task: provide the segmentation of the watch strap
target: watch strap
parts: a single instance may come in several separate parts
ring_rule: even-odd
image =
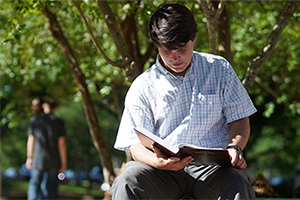
[[[240,146],[236,145],[229,145],[229,147],[228,145],[226,149],[232,148],[237,150],[242,156],[243,154],[243,152]]]

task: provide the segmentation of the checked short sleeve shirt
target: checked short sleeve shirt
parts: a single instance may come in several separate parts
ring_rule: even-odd
[[[203,147],[218,148],[226,148],[229,142],[228,123],[252,115],[256,110],[248,94],[241,83],[230,64],[224,58],[209,54],[193,52],[193,56],[191,66],[184,77],[179,76],[175,76],[163,68],[157,59],[156,63],[150,68],[139,76],[132,84],[126,96],[125,102],[125,106],[114,148],[127,151],[130,146],[140,142],[133,128],[137,126],[142,126],[151,132],[164,139],[173,145],[177,145],[181,143],[187,143]]]

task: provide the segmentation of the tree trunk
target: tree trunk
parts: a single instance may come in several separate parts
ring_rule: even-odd
[[[143,72],[145,63],[146,63],[152,54],[152,51],[155,45],[151,42],[147,44],[147,49],[146,53],[142,55],[141,53],[140,46],[138,38],[138,30],[136,24],[137,24],[136,19],[136,10],[132,11],[132,10],[126,14],[127,15],[121,18],[125,19],[120,22],[122,34],[123,34],[124,41],[128,50],[128,51],[132,58],[134,60],[139,71],[141,73]]]
[[[230,63],[232,63],[231,46],[231,40],[230,27],[230,23],[229,18],[228,11],[225,4],[225,6],[218,20],[217,20],[218,40],[218,54],[223,57],[227,59]],[[212,1],[214,7],[216,11],[219,5],[219,1]]]
[[[200,3],[203,10],[206,18],[207,20],[207,24],[209,39],[209,44],[210,48],[209,52],[216,55],[217,54],[216,49],[216,41],[215,26],[215,22],[214,17],[213,17],[210,9],[206,0],[200,0]]]
[[[210,52],[212,54],[217,54],[216,47],[216,39],[215,26],[215,22],[219,21],[219,19],[223,10],[225,6],[225,0],[215,1],[217,2],[211,1],[216,4],[216,9],[213,9],[211,5],[210,7],[207,1],[208,0],[196,0],[196,2],[200,3],[203,11],[207,20],[207,25],[209,38]]]
[[[79,67],[75,57],[71,48],[66,38],[65,38],[57,20],[54,14],[48,10],[47,6],[43,11],[44,15],[49,19],[50,27],[49,27],[53,36],[58,42],[60,44],[69,64],[69,66],[78,86],[83,98],[83,104],[87,120],[89,126],[89,130],[93,140],[94,145],[97,150],[102,164],[105,181],[111,185],[115,177],[115,174],[113,170],[110,153],[107,147],[99,124],[97,115],[94,108],[94,104],[92,100],[91,96],[88,90],[85,77],[82,73]]]

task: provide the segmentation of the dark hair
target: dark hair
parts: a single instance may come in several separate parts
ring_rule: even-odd
[[[39,97],[34,98],[39,101],[39,105],[41,106],[44,102],[42,97],[38,96]]]
[[[44,102],[49,105],[50,109],[53,109],[57,107],[57,103],[55,99],[51,98],[49,98]]]
[[[165,4],[160,6],[159,6],[158,10],[153,14],[150,20],[149,27],[150,33],[150,37],[155,45],[159,47],[163,47],[169,50],[174,50],[184,46],[191,40],[193,41],[198,31],[197,28],[197,24],[191,11],[186,7],[182,5],[178,4]]]
[[[33,115],[39,115],[42,111],[42,105],[44,102],[42,98],[43,97],[37,97],[33,99],[31,105],[31,110]]]

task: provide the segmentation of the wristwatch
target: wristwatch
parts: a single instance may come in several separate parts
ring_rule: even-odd
[[[232,148],[237,150],[242,156],[243,154],[243,152],[240,146],[236,145],[229,145],[229,147],[228,145],[226,149]]]

